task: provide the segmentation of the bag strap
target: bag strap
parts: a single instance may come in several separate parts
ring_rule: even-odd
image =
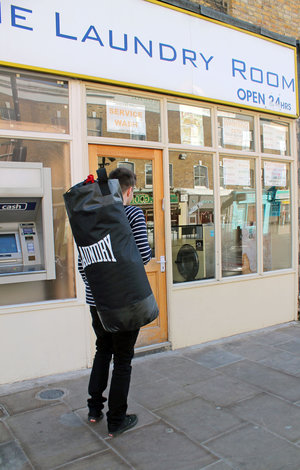
[[[99,168],[97,171],[98,178],[98,182],[102,195],[105,196],[111,194],[108,184],[108,180],[107,173],[105,168]]]

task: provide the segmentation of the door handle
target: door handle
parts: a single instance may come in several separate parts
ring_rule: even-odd
[[[166,268],[166,261],[165,256],[161,255],[163,256],[160,256],[160,260],[159,261],[155,261],[160,264],[160,270],[161,272],[165,272]]]

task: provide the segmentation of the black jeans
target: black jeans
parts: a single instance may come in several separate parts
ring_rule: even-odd
[[[88,390],[90,397],[88,403],[89,410],[97,413],[103,409],[106,398],[102,395],[107,387],[109,374],[109,368],[112,357],[114,358],[114,365],[109,393],[107,419],[109,432],[115,431],[125,418],[127,407],[127,400],[129,389],[131,373],[131,361],[134,355],[134,347],[139,331],[140,330],[113,333],[109,333],[105,331],[98,316],[96,307],[90,306],[90,310],[92,317],[92,324],[97,338],[96,343],[96,352],[91,373]]]

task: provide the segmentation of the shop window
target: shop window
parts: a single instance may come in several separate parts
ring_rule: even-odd
[[[93,111],[91,116],[87,117],[87,123],[88,135],[97,136],[101,136],[103,131],[102,130],[102,118],[97,116],[97,115],[96,111]]]
[[[225,156],[219,160],[222,168],[223,185],[220,189],[221,207],[221,235],[222,257],[222,276],[224,277],[248,274],[257,272],[257,245],[256,200],[255,179],[253,176],[255,173],[255,160],[248,158],[231,158]]]
[[[199,165],[194,166],[194,187],[204,187],[208,188],[209,187],[208,180],[208,168],[200,163],[199,161]]]
[[[176,144],[190,145],[212,147],[211,115],[211,112],[209,108],[205,108],[168,102],[168,128],[169,142]]]
[[[0,70],[0,129],[33,131],[51,133],[69,133],[69,101],[68,82],[66,81],[39,77],[24,73],[9,72]]]
[[[290,177],[290,164],[285,162],[279,162],[264,160],[262,164],[263,208],[263,267],[264,271],[268,271],[289,268],[292,266],[292,237],[291,214]]]
[[[145,187],[152,187],[152,164],[145,164]]]
[[[145,183],[146,187],[152,187],[152,163],[150,164],[145,164]],[[171,164],[169,164],[169,183],[170,187],[173,187],[173,165]]]
[[[289,124],[273,120],[265,119],[260,119],[260,130],[261,148],[262,152],[271,154],[282,155],[290,155],[290,139]]]
[[[172,189],[173,186],[173,164],[169,164],[169,184]]]
[[[217,113],[218,125],[218,146],[221,148],[228,149],[243,150],[245,151],[254,150],[254,117],[230,111],[219,110]]]
[[[91,89],[87,89],[87,93],[86,97],[87,103],[87,110],[88,136],[107,137],[121,139],[157,141],[161,141],[160,130],[160,102],[157,100],[144,98],[137,96],[132,96]]]
[[[173,283],[190,282],[200,280],[215,278],[215,247],[213,173],[213,156],[208,154],[201,154],[197,152],[184,152],[170,151],[169,159],[173,172],[173,185],[170,190],[171,216],[172,250]],[[195,168],[201,167],[202,173],[196,170],[197,176],[195,176]],[[195,185],[195,177],[199,184]],[[201,180],[203,172],[205,178]]]
[[[76,297],[75,286],[74,267],[72,234],[69,225],[63,200],[63,193],[71,186],[70,175],[70,167],[69,144],[65,143],[49,141],[34,141],[22,139],[8,139],[0,138],[0,161],[15,162],[13,161],[34,162],[41,162],[45,168],[51,168],[52,203],[53,205],[53,225],[55,253],[55,263],[56,277],[54,280],[38,281],[32,281],[17,284],[0,284],[0,291],[1,305],[6,305],[57,300]]]
[[[220,188],[225,188],[224,177],[224,171],[223,167],[222,162],[220,162],[219,171]]]
[[[125,161],[121,161],[117,163],[117,167],[124,167],[133,172],[134,174],[135,170],[135,167],[133,162]]]

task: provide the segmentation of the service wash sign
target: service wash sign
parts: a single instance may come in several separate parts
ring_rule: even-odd
[[[205,100],[229,103],[291,116],[297,116],[297,94],[295,48],[256,36],[173,8],[169,8],[151,0],[60,0],[43,1],[39,0],[0,0],[0,63],[7,65],[16,65],[34,69],[59,72],[65,75],[126,84],[188,96],[195,96]]]

